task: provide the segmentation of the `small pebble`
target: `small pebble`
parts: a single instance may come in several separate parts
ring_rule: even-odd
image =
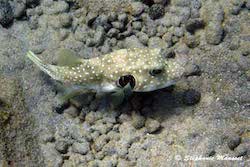
[[[92,28],[95,28],[99,26],[103,26],[103,27],[107,25],[108,23],[108,16],[103,14],[100,15],[94,20],[93,25],[94,27]]]
[[[145,124],[145,117],[144,117],[138,113],[134,111],[132,113],[132,126],[137,129],[138,129],[142,128]]]
[[[229,139],[227,144],[230,149],[233,150],[241,143],[241,140],[239,136],[234,136],[230,138]]]
[[[124,48],[124,41],[118,41],[117,43],[117,47],[121,49]]]
[[[240,55],[241,56],[238,56],[237,62],[241,69],[245,71],[250,69],[249,67],[250,63],[250,61],[249,57]]]
[[[123,159],[119,158],[118,164],[117,167],[125,167],[132,166],[130,161]]]
[[[147,34],[143,32],[138,32],[136,35],[142,44],[146,45],[148,42],[149,38]]]
[[[175,53],[173,49],[163,48],[162,50],[161,48],[161,53],[164,58],[175,58]]]
[[[69,35],[70,32],[66,29],[60,29],[58,33],[58,34],[60,41],[64,41]]]
[[[40,140],[45,143],[52,142],[54,142],[55,139],[54,136],[51,132],[45,131],[46,132],[42,132],[40,136]]]
[[[153,26],[149,25],[147,28],[147,31],[146,32],[149,37],[153,37],[156,36],[157,32],[157,30],[156,26],[151,25]]]
[[[101,53],[106,54],[110,52],[111,50],[111,49],[109,44],[106,40],[103,46],[101,46]]]
[[[136,30],[141,30],[142,26],[142,23],[138,21],[134,22],[132,24],[133,29]]]
[[[58,152],[59,150],[59,152],[64,154],[67,153],[69,145],[66,141],[60,140],[55,142],[55,147]]]
[[[133,36],[127,37],[125,40],[125,44],[124,42],[125,47],[130,48],[143,48],[144,46],[135,35],[131,35]]]
[[[90,38],[89,38],[87,39],[86,40],[86,44],[88,47],[92,47],[96,45],[96,41],[94,39]]]
[[[234,36],[230,38],[229,49],[231,50],[235,50],[239,48],[240,46],[240,40],[238,36]]]
[[[108,31],[107,36],[110,37],[116,37],[119,33],[120,31],[118,29],[112,28]]]
[[[100,118],[97,112],[90,111],[92,112],[87,113],[85,117],[85,121],[90,124],[94,124],[94,122],[98,120],[99,118],[100,120]]]
[[[86,22],[89,27],[93,27],[92,26],[97,18],[97,14],[95,13],[89,12],[86,17],[85,20],[86,18]]]
[[[14,7],[13,8],[14,12],[13,10],[14,14],[14,17],[18,19],[22,17],[23,16],[24,16],[26,8],[25,4],[23,2],[19,2],[13,1],[14,4],[13,5]]]
[[[0,125],[6,124],[9,120],[10,122],[11,115],[9,111],[6,111],[1,109],[0,112]]]
[[[218,45],[220,43],[221,43],[223,36],[223,29],[220,23],[215,23],[211,22],[207,25],[206,30],[206,40],[209,44]]]
[[[188,55],[190,50],[185,44],[182,44],[178,45],[175,49],[176,54],[181,55]]]
[[[186,30],[191,33],[194,33],[196,30],[204,27],[204,21],[202,19],[198,18],[196,19],[192,19],[188,20],[185,26]]]
[[[250,80],[250,70],[249,70],[245,72],[246,77],[249,82]]]
[[[119,122],[122,123],[127,122],[131,120],[131,117],[128,115],[123,113],[123,115],[122,113],[119,117]]]
[[[32,29],[37,29],[39,27],[38,18],[37,16],[33,16],[29,18],[31,19],[28,20],[28,24],[31,30]]]
[[[55,100],[54,104],[53,102],[54,106],[53,105],[52,109],[59,114],[62,114],[65,109],[69,107],[69,102],[67,101],[63,101],[59,99],[61,97],[56,97]]]
[[[26,9],[26,15],[29,17],[37,15],[36,10],[33,8],[28,8],[30,9]]]
[[[188,105],[192,105],[197,104],[200,100],[201,96],[200,92],[197,91],[193,89],[190,89],[188,90],[184,93],[183,98],[184,103]]]
[[[144,10],[144,8],[143,3],[139,2],[134,2],[131,4],[132,10],[132,14],[133,16],[137,16],[141,14]]]
[[[44,13],[50,15],[54,15],[66,12],[69,10],[69,6],[68,3],[67,3],[64,1],[53,1],[52,6],[45,8],[44,7],[44,11],[43,9]]]
[[[174,35],[180,38],[181,37],[184,35],[184,31],[182,27],[175,27],[174,30]]]
[[[61,22],[62,27],[70,27],[72,23],[73,19],[72,18],[69,14],[63,13],[65,14],[61,14],[59,18],[60,24]]]
[[[236,152],[234,152],[236,157],[239,157],[248,155],[250,150],[249,149],[249,143],[248,145],[244,143],[245,144],[241,144],[237,147],[236,147],[234,151]]]
[[[159,25],[157,28],[157,36],[162,36],[167,32],[167,28],[165,26]]]
[[[248,42],[242,42],[240,45],[240,49],[243,56],[247,56],[250,55],[250,43]]]
[[[163,48],[167,47],[167,43],[159,37],[151,37],[150,39],[149,37],[148,46],[148,47],[153,48],[155,48],[160,47],[158,48]]]
[[[95,39],[93,39],[95,44],[98,46],[102,45],[104,41],[105,37],[105,35],[106,35],[103,27],[99,26],[98,26],[95,33],[94,38]]]
[[[197,9],[192,8],[191,11],[191,15],[189,16],[193,19],[199,18],[200,16],[200,11]]]
[[[184,38],[184,42],[189,48],[193,48],[197,47],[200,43],[199,36],[197,35],[193,35],[189,33],[186,33],[185,37]]]
[[[85,120],[86,113],[85,113],[81,111],[78,118],[79,118],[80,122],[86,121]]]
[[[167,44],[169,48],[171,46],[173,45],[172,38],[173,38],[173,34],[170,32],[168,32],[166,33],[162,36],[162,38]]]
[[[236,15],[238,15],[240,12],[242,8],[240,7],[242,6],[233,6],[230,10],[231,14]]]
[[[8,1],[0,1],[0,23],[3,27],[7,27],[13,22],[14,18],[14,14],[10,4]]]
[[[149,9],[149,14],[150,18],[154,20],[157,19],[162,18],[160,17],[164,16],[165,13],[164,6],[160,4],[156,4],[152,5]]]
[[[93,124],[91,128],[95,131],[97,131],[101,134],[105,134],[111,130],[112,130],[113,124],[109,123],[102,123],[101,119],[100,121],[97,121],[94,125]]]
[[[86,141],[81,143],[77,142],[73,143],[72,147],[72,151],[76,153],[78,153],[84,155],[88,153],[90,149],[89,143]]]
[[[145,127],[146,127],[148,133],[153,133],[157,131],[157,129],[158,131],[160,127],[160,123],[156,120],[149,118],[148,118],[145,123]]]
[[[74,37],[77,41],[84,42],[86,42],[86,39],[90,38],[89,37],[89,33],[90,31],[89,26],[88,28],[85,24],[81,26],[78,26],[76,30],[75,29]]]
[[[98,152],[102,150],[100,149],[104,148],[102,147],[107,144],[110,140],[109,136],[108,136],[104,134],[94,139],[94,145],[93,145],[95,150]]]
[[[200,9],[202,6],[202,4],[200,0],[192,0],[191,3],[191,7],[195,9]]]
[[[132,29],[129,29],[125,31],[119,34],[118,33],[117,39],[121,39],[120,40],[130,36],[132,33]]]
[[[171,20],[170,15],[168,15],[166,14],[163,18],[159,19],[161,25],[167,27],[171,27]]]
[[[175,27],[180,27],[182,20],[182,18],[178,16],[174,15],[170,18],[171,20],[171,25]]]
[[[247,0],[246,4],[245,4],[247,9],[250,10],[250,0]]]
[[[79,115],[79,111],[77,110],[78,109],[73,106],[70,106],[70,107],[64,110],[64,114],[68,115],[74,118],[75,118]]]
[[[185,77],[194,76],[200,76],[202,71],[201,70],[199,66],[195,64],[188,64],[186,67],[185,73]]]
[[[124,29],[124,24],[120,22],[116,21],[111,23],[114,29],[115,28],[120,30]]]
[[[111,38],[109,41],[109,45],[112,47],[114,47],[117,43],[117,42],[116,38]]]
[[[110,14],[109,12],[108,19],[111,23],[112,22],[117,20],[117,14],[115,12],[111,12]]]
[[[101,161],[97,159],[94,160],[90,161],[89,161],[87,166],[90,167],[99,167],[100,165],[101,163],[102,165],[102,161]]]
[[[54,147],[55,146],[51,143],[47,143],[46,145],[42,145],[41,147],[42,155],[45,155],[43,156],[44,158],[44,162],[47,164],[44,166],[50,166],[57,167],[62,166],[63,162],[62,156],[60,154]]]
[[[187,22],[189,19],[191,15],[191,12],[189,7],[184,7],[179,9],[182,9],[178,11],[177,14],[180,19],[181,19],[181,23],[183,23],[183,24]]]
[[[213,149],[211,148],[207,150],[205,154],[206,156],[211,157],[215,155],[216,153],[217,152]]]
[[[118,15],[118,21],[122,22],[123,23],[127,22],[128,18],[127,14],[125,13]]]

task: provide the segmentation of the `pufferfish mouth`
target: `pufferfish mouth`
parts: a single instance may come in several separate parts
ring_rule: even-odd
[[[121,76],[117,81],[116,84],[118,87],[122,87],[123,88],[124,87],[129,83],[132,89],[134,88],[136,84],[136,80],[135,80],[134,76],[130,75],[123,75],[125,76]]]

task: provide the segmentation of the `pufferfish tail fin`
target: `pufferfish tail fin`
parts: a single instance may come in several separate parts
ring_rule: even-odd
[[[29,59],[35,63],[39,68],[50,76],[54,79],[57,80],[61,80],[60,74],[59,76],[57,70],[58,72],[58,70],[56,66],[48,64],[46,64],[40,59],[31,51],[28,51],[26,55]]]

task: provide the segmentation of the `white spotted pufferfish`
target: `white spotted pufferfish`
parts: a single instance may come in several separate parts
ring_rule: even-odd
[[[76,53],[68,49],[62,49],[58,52],[59,54],[58,65],[47,64],[40,60],[35,54],[30,51],[27,53],[27,57],[31,60],[43,71],[56,80],[71,86],[75,91],[84,90],[93,90],[99,93],[108,92],[113,94],[116,100],[118,99],[118,105],[122,102],[127,92],[130,94],[130,92],[147,92],[152,91],[170,86],[180,79],[181,79],[185,71],[185,62],[180,59],[174,58],[166,58],[163,56],[160,48],[135,48],[133,49],[122,49],[114,51],[113,52],[102,56],[89,59],[82,59],[77,56]]]

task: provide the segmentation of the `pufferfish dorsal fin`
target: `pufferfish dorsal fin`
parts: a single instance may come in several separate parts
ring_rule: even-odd
[[[57,53],[58,57],[57,64],[60,66],[66,66],[73,67],[78,65],[82,63],[81,58],[78,57],[76,53],[72,50],[68,49],[60,49]]]

